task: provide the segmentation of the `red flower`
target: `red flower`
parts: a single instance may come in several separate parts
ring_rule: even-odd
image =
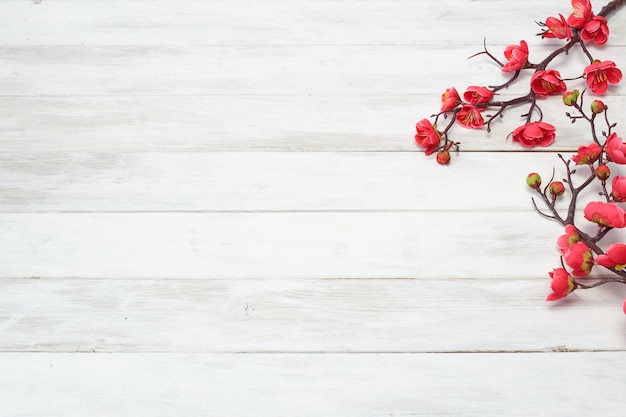
[[[543,147],[548,146],[554,142],[555,138],[555,127],[549,124],[542,122],[531,122],[519,127],[512,132],[512,140],[515,142],[519,142],[522,146],[530,148],[537,146],[541,146]]]
[[[602,147],[596,143],[592,143],[586,146],[578,146],[578,153],[571,158],[577,165],[585,165],[590,164],[596,161],[600,156],[602,151]]]
[[[598,255],[596,262],[600,265],[607,268],[613,268],[616,270],[620,271],[626,268],[626,244],[621,243],[617,243],[609,246],[605,254]]]
[[[554,94],[558,94],[566,92],[566,84],[561,80],[559,72],[555,70],[540,70],[535,72],[531,78],[531,87],[534,93],[539,96],[546,96]]]
[[[614,84],[618,84],[622,78],[622,72],[618,69],[613,61],[603,61],[595,60],[593,63],[586,67],[583,74],[586,78],[587,84],[595,94],[604,94],[608,88],[608,83]]]
[[[592,15],[592,6],[589,0],[572,0],[571,2],[573,10],[571,15],[568,17],[567,22],[570,26],[579,29],[585,26],[586,23],[591,19]]]
[[[608,158],[611,161],[620,164],[626,164],[626,144],[623,143],[621,138],[617,136],[614,131],[607,139],[605,147]]]
[[[417,132],[415,136],[415,140],[419,146],[426,148],[425,153],[428,155],[435,151],[439,145],[441,139],[438,131],[434,127],[428,119],[423,119],[416,124],[416,128]]]
[[[589,275],[594,264],[593,256],[588,246],[582,242],[578,242],[569,247],[571,248],[562,256],[565,262],[572,270],[572,274],[575,276],[581,277]]]
[[[557,240],[557,245],[561,252],[563,254],[567,253],[572,245],[580,241],[580,236],[575,226],[571,224],[567,224],[565,228],[565,235],[560,236]]]
[[[623,308],[624,314],[626,314],[626,297],[623,303]]]
[[[441,96],[442,105],[441,110],[442,112],[451,110],[455,108],[460,102],[460,97],[457,91],[454,87],[452,87],[447,89]]]
[[[588,21],[582,29],[580,34],[583,40],[588,41],[593,39],[597,45],[604,45],[607,41],[609,33],[609,29],[607,23],[607,18],[600,16],[595,16],[590,20]]]
[[[463,98],[469,103],[475,105],[481,103],[488,103],[492,99],[494,94],[493,91],[485,87],[475,86],[469,86],[464,93]]]
[[[626,212],[615,204],[613,203],[607,203],[599,201],[595,201],[587,204],[584,210],[584,217],[588,220],[601,226],[620,228],[624,228],[626,225]]]
[[[456,118],[459,123],[463,126],[469,128],[474,128],[478,129],[483,127],[484,123],[483,117],[482,117],[478,108],[473,105],[469,104],[465,104],[457,114]]]
[[[553,17],[549,17],[546,19],[545,26],[548,29],[541,34],[543,38],[553,38],[564,39],[568,40],[571,39],[571,29],[567,24],[566,20],[563,15],[559,14],[559,18]]]
[[[547,301],[553,301],[561,299],[565,297],[575,289],[576,285],[572,276],[563,268],[558,268],[548,274],[551,278],[551,288],[554,293],[547,295]]]
[[[520,70],[526,66],[528,58],[529,52],[527,43],[522,39],[519,46],[515,45],[510,45],[505,48],[504,55],[508,61],[502,68],[502,72],[511,72]]]
[[[614,176],[612,183],[612,190],[611,194],[614,200],[618,202],[622,202],[626,201],[626,176]]]

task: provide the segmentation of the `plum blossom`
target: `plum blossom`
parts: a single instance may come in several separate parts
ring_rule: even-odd
[[[488,103],[492,99],[494,94],[493,91],[485,87],[475,86],[468,86],[462,97],[469,103],[474,105],[482,103]]]
[[[427,155],[432,153],[436,150],[440,143],[441,139],[439,132],[435,128],[428,119],[423,119],[416,124],[416,128],[417,132],[415,136],[416,143],[420,146],[426,148],[425,152]]]
[[[502,72],[509,72],[518,71],[524,68],[528,61],[529,50],[526,41],[521,40],[519,45],[509,45],[505,48],[504,55],[508,62],[502,67]]]
[[[541,146],[543,147],[548,146],[554,142],[555,138],[555,127],[547,123],[537,121],[539,122],[531,122],[519,127],[512,132],[512,140],[515,142],[519,142],[522,146],[530,148],[537,146]]]
[[[612,187],[611,194],[613,198],[616,202],[626,202],[626,176],[614,176],[612,183]]]
[[[607,23],[607,18],[600,16],[595,16],[589,20],[581,30],[580,34],[582,39],[586,41],[592,40],[599,46],[603,45],[607,42],[609,33],[609,29]]]
[[[531,78],[531,88],[536,95],[545,97],[549,95],[558,94],[566,92],[566,84],[561,79],[560,73],[555,70],[539,70],[534,73]]]
[[[622,78],[622,73],[620,69],[618,69],[613,61],[605,60],[607,61],[594,60],[590,65],[585,68],[583,74],[586,79],[587,84],[594,94],[598,94],[600,95],[606,93],[609,84],[618,84]]]
[[[600,201],[594,201],[588,203],[584,210],[584,217],[588,220],[601,226],[616,228],[622,228],[626,227],[626,212],[615,204],[613,203],[607,203]]]
[[[612,268],[616,270],[620,271],[626,268],[626,244],[620,243],[615,243],[608,247],[605,254],[598,255],[596,259],[596,263],[604,267],[608,268]]]
[[[549,275],[551,278],[551,288],[553,292],[547,296],[547,301],[555,301],[563,298],[573,291],[576,287],[573,277],[563,268],[556,268],[555,270],[549,273]]]
[[[571,29],[567,23],[565,17],[561,14],[559,14],[559,18],[551,16],[547,18],[544,25],[547,29],[540,35],[544,38],[553,38],[570,40],[572,35],[571,33]]]
[[[481,114],[479,109],[475,106],[470,104],[465,104],[457,114],[456,118],[459,123],[464,127],[477,129],[482,128],[484,124],[484,120]]]
[[[587,22],[592,18],[592,6],[589,0],[572,0],[571,3],[573,11],[568,18],[567,22],[571,27],[579,29],[584,27]]]
[[[571,246],[563,255],[563,260],[572,270],[572,275],[579,277],[583,277],[589,275],[594,264],[593,256],[588,246],[582,242],[577,242]]]
[[[578,147],[578,152],[576,155],[572,156],[572,160],[578,165],[587,165],[597,161],[600,156],[602,152],[602,147],[596,143],[592,143],[585,146],[583,145]]]
[[[569,251],[570,247],[574,244],[580,241],[580,236],[575,226],[571,224],[567,224],[565,228],[565,235],[560,236],[557,240],[557,245],[560,250],[562,254],[564,254]]]
[[[460,97],[457,91],[454,87],[452,87],[447,89],[442,95],[441,98],[442,103],[441,110],[442,112],[451,110],[455,108],[461,102]]]
[[[608,136],[605,147],[606,152],[609,160],[618,164],[626,164],[626,144],[622,140],[614,131]]]

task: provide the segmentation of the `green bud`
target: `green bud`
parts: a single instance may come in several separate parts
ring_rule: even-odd
[[[541,185],[541,178],[539,174],[537,173],[532,173],[527,176],[527,177],[526,181],[529,187],[534,189],[538,189]]]
[[[574,90],[574,91],[564,93],[563,98],[563,103],[567,106],[573,106],[577,101],[579,96],[579,92],[578,90]]]

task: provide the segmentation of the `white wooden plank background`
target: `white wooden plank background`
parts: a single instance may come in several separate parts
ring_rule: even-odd
[[[513,109],[490,133],[455,129],[464,151],[445,168],[424,157],[413,142],[414,122],[437,111],[441,92],[450,85],[496,84],[506,80],[495,65],[482,58],[465,59],[482,48],[483,36],[498,55],[504,46],[526,38],[537,61],[559,42],[536,39],[536,20],[570,11],[569,1],[417,0],[380,1],[60,0],[4,0],[0,7],[0,414],[10,416],[396,416],[400,415],[513,416],[623,415],[626,408],[626,319],[620,308],[626,289],[617,285],[576,293],[561,303],[547,304],[548,272],[559,264],[554,242],[561,229],[534,214],[523,179],[530,170],[548,174],[560,165],[555,153],[568,154],[589,141],[578,125],[568,124],[558,99],[541,104],[560,134],[552,148],[527,152],[506,139],[525,109]],[[593,52],[626,68],[626,10],[610,18],[610,44]],[[606,97],[613,119],[623,125],[624,89],[617,87]],[[576,53],[554,63],[565,76],[578,76],[585,61]],[[524,90],[516,87],[501,93],[506,98]]]

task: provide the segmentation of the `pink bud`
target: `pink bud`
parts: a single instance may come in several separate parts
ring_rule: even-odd
[[[557,197],[563,195],[565,191],[565,187],[563,183],[559,181],[555,181],[551,183],[550,182],[549,189],[550,193],[555,197]]]
[[[564,93],[563,96],[563,103],[568,106],[572,106],[576,103],[579,96],[579,90],[575,90],[570,92],[569,91]]]
[[[609,167],[606,165],[599,165],[596,169],[596,177],[602,181],[605,181],[610,177],[611,173]]]
[[[446,150],[442,150],[437,153],[436,158],[436,159],[439,164],[446,165],[450,162],[450,155],[448,151]]]
[[[603,112],[604,111],[606,107],[604,103],[602,101],[598,100],[594,100],[590,105],[591,111],[595,114],[599,114]]]

